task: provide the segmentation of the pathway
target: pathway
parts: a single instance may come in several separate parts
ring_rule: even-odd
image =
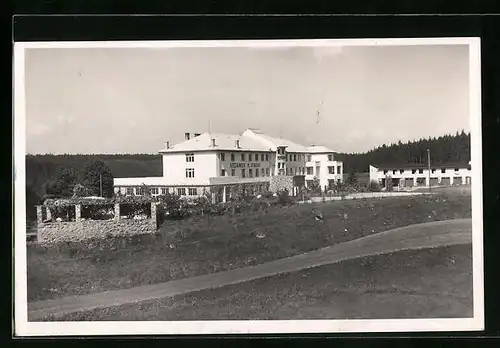
[[[405,250],[427,248],[472,243],[472,219],[457,219],[412,225],[376,234],[291,257],[249,267],[240,268],[213,274],[120,290],[116,290],[80,296],[74,296],[28,303],[28,316],[30,321],[42,320],[49,315],[59,316],[85,310],[109,307],[167,297],[244,282],[256,279],[342,261],[356,258]]]

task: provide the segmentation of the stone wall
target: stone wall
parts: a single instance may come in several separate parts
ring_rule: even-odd
[[[42,210],[45,210],[46,215],[46,219],[51,219],[51,215],[50,208],[42,206],[37,206],[37,239],[38,243],[44,244],[71,241],[80,241],[93,238],[104,238],[108,236],[126,236],[155,233],[157,229],[157,204],[151,203],[151,218],[140,219],[126,218],[120,214],[120,204],[114,204],[114,218],[106,220],[93,220],[81,218],[81,205],[78,204],[74,206],[76,214],[76,221],[56,221],[42,222]]]
[[[285,189],[288,190],[289,194],[292,195],[294,191],[293,189],[294,187],[294,181],[293,176],[277,175],[279,176],[272,176],[270,180],[270,185],[269,190],[274,193]]]
[[[121,219],[119,220],[87,220],[76,222],[51,222],[39,224],[37,231],[37,239],[39,243],[44,244],[69,241],[80,241],[92,238],[104,238],[107,236],[127,236],[152,233],[156,232],[156,223],[154,219],[137,220],[131,219]]]

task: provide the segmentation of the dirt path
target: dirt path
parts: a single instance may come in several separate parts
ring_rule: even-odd
[[[295,256],[254,266],[241,268],[212,274],[127,289],[41,301],[28,304],[28,315],[29,321],[38,321],[50,315],[58,316],[80,311],[114,306],[173,296],[186,293],[238,283],[275,275],[361,257],[393,252],[401,250],[416,249],[471,243],[472,239],[472,219],[457,219],[412,225],[380,233]]]

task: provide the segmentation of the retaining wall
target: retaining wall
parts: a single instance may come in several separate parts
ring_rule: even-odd
[[[87,220],[76,222],[54,222],[44,223],[38,226],[37,237],[38,242],[43,244],[70,241],[81,241],[92,238],[104,238],[108,236],[128,236],[152,233],[156,232],[156,222],[152,219],[138,220],[130,219],[110,220]]]
[[[157,227],[157,208],[155,203],[151,203],[151,217],[143,219],[136,219],[120,216],[120,205],[115,203],[114,210],[114,218],[106,220],[93,220],[81,218],[81,205],[75,205],[76,218],[75,221],[56,221],[42,222],[42,209],[46,210],[47,219],[51,219],[50,207],[37,206],[37,239],[38,243],[45,244],[71,241],[75,242],[93,238],[104,238],[108,236],[127,236],[156,233]]]
[[[294,191],[294,189],[293,191],[294,185],[293,176],[288,176],[281,175],[277,176],[272,176],[270,180],[270,183],[269,190],[274,193],[285,189],[288,190],[289,194],[292,195]]]

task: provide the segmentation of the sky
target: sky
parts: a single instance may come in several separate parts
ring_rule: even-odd
[[[385,143],[418,139],[422,137],[437,136],[462,130],[469,131],[469,66],[467,45],[420,45],[414,46],[272,47],[138,48],[28,48],[25,53],[26,153],[157,153],[167,140],[172,144],[183,141],[185,132],[202,133],[210,130],[215,133],[238,134],[249,128],[256,128],[273,136],[281,136],[304,145],[324,145],[338,152],[363,152]]]

